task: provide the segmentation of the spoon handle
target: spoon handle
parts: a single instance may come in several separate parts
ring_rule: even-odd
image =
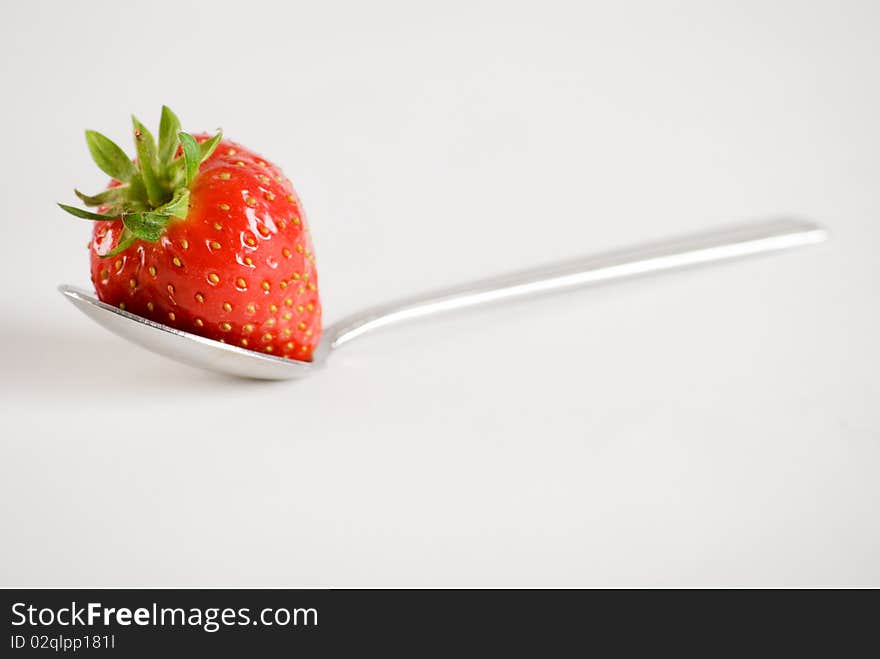
[[[822,242],[827,238],[827,231],[812,222],[794,219],[784,219],[736,226],[657,242],[473,282],[369,308],[346,318],[327,328],[326,333],[333,349],[373,330],[445,312],[638,276],[727,260]]]

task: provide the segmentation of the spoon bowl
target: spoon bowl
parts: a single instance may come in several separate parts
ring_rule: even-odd
[[[151,351],[192,366],[246,378],[278,380],[302,378],[312,374],[322,366],[328,353],[325,344],[319,344],[313,355],[313,361],[307,362],[281,358],[249,350],[210,339],[174,328],[128,312],[103,302],[83,289],[68,285],[61,285],[58,290],[81,311],[93,320],[115,334]]]

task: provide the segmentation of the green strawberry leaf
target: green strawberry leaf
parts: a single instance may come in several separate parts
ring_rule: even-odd
[[[129,182],[137,173],[137,169],[122,149],[110,139],[95,131],[87,130],[85,134],[88,147],[94,161],[100,169],[113,178],[123,182]]]
[[[184,154],[186,178],[186,185],[189,186],[195,177],[201,160],[201,154],[199,145],[194,137],[184,132],[180,132],[178,136],[182,145]]]
[[[170,218],[169,216],[162,213],[152,212],[142,212],[123,215],[122,219],[126,229],[135,237],[150,242],[157,242]]]
[[[219,131],[215,136],[200,144],[200,158],[199,162],[202,163],[214,152],[222,138],[222,131]]]
[[[92,196],[84,194],[77,190],[74,190],[75,194],[82,200],[85,205],[90,206],[94,206],[115,205],[125,200],[128,195],[128,189],[125,185],[120,187],[112,188]]]
[[[171,201],[157,209],[157,212],[182,219],[186,218],[189,208],[189,202],[190,192],[187,190],[181,190]]]
[[[130,182],[129,187],[131,191],[127,205],[136,210],[148,210],[149,204],[145,187],[141,174],[137,174]]]
[[[159,182],[156,175],[156,170],[158,163],[155,140],[149,131],[136,117],[132,116],[132,120],[134,131],[134,140],[138,156],[138,165],[140,169],[150,205],[156,207],[164,203],[166,195]]]
[[[100,214],[88,211],[75,207],[59,203],[58,206],[70,214],[82,219],[95,220],[114,220],[118,216]]]
[[[159,161],[162,166],[166,166],[171,163],[176,153],[179,144],[178,135],[181,129],[181,125],[177,116],[168,107],[163,105],[162,110],[159,129],[159,136],[158,155]]]

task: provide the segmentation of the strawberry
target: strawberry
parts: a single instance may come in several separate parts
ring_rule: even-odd
[[[309,362],[321,335],[321,314],[314,254],[301,203],[292,185],[280,169],[243,146],[223,139],[222,134],[193,136],[180,131],[179,119],[167,107],[163,107],[158,142],[136,118],[132,120],[137,159],[132,162],[118,146],[99,133],[86,131],[87,144],[96,164],[113,179],[105,191],[91,197],[75,191],[86,206],[97,207],[95,213],[59,203],[61,208],[79,218],[95,221],[90,248],[92,282],[100,300],[129,312],[181,330],[248,349]]]

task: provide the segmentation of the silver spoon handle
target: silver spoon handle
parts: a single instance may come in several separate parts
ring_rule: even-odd
[[[802,220],[786,219],[738,226],[658,242],[474,282],[373,307],[350,316],[328,327],[326,332],[332,348],[377,329],[445,312],[491,303],[527,297],[637,276],[716,262],[822,242],[827,236],[826,231],[814,223]]]

